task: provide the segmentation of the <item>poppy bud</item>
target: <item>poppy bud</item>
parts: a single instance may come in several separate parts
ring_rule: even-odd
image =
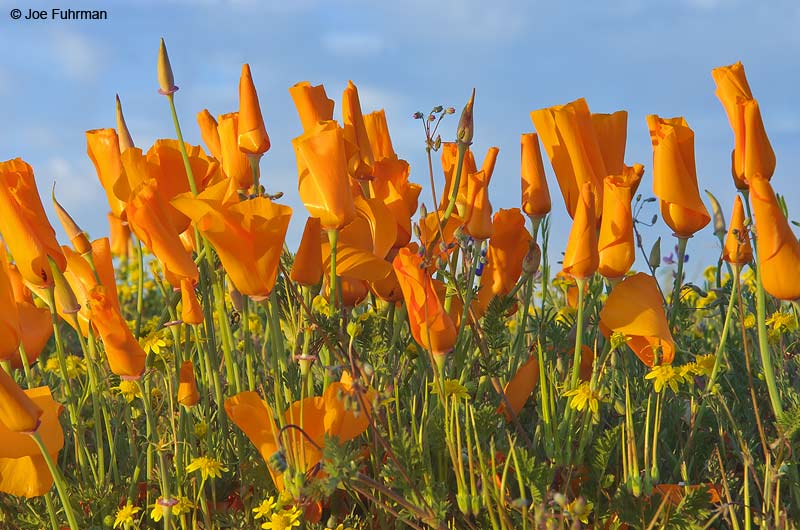
[[[118,95],[116,95],[116,117],[117,133],[119,144],[119,150],[122,152],[131,147],[135,146],[126,123],[123,113],[120,99]]]
[[[473,110],[475,95],[475,90],[474,87],[470,98],[463,110],[458,125],[457,130],[456,141],[460,144],[469,146],[472,142],[474,134],[474,125]]]
[[[91,246],[86,235],[68,213],[56,199],[55,194],[55,183],[52,192],[52,199],[56,213],[63,227],[75,250],[81,254],[86,254],[91,251]]]
[[[165,43],[163,38],[161,38],[160,43],[158,59],[158,73],[159,93],[163,95],[170,95],[177,91],[178,87],[174,83],[174,77],[170,63]]]
[[[191,407],[195,405],[199,402],[199,396],[194,373],[194,367],[192,361],[188,360],[181,364],[179,375],[179,383],[177,401],[181,404],[187,407]]]

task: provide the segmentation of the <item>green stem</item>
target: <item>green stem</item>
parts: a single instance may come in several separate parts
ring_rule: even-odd
[[[576,336],[571,379],[569,389],[573,390],[577,388],[579,379],[583,340],[584,314],[585,285],[587,280],[584,278],[575,278],[578,291],[577,316],[576,323]]]
[[[462,177],[463,167],[463,163],[469,144],[457,142],[457,166],[455,178],[451,192],[449,202],[441,221],[442,226],[446,225],[452,213],[455,206],[459,188]]]
[[[766,306],[765,295],[762,282],[761,269],[760,264],[757,263],[756,271],[757,287],[756,299],[758,337],[759,349],[766,384],[767,384],[770,401],[773,412],[777,420],[781,419],[783,415],[783,410],[774,372],[773,367],[772,354],[768,342],[768,336],[766,326]]]
[[[34,432],[30,435],[38,447],[50,471],[53,478],[68,521],[69,526],[71,530],[78,530],[78,525],[69,500],[69,493],[66,486],[65,480],[60,470],[55,464],[42,439],[38,432]]]
[[[187,174],[189,185],[193,195],[197,195],[198,191],[188,156],[186,151],[181,129],[174,102],[174,94],[168,94],[167,97],[175,129],[179,143],[179,147]]]
[[[330,273],[330,299],[332,307],[336,308],[337,304],[337,276],[336,271],[337,253],[338,233],[337,229],[327,231],[330,244],[330,264],[331,268]]]
[[[141,240],[137,239],[138,247],[137,245],[138,269],[137,294],[136,307],[137,311],[135,325],[135,331],[134,333],[137,339],[140,337],[143,309],[144,272],[144,260]]]
[[[685,254],[688,241],[686,237],[677,236],[678,240],[678,261],[676,274],[672,294],[672,298],[669,313],[669,329],[672,331],[680,304],[680,294],[682,282]]]

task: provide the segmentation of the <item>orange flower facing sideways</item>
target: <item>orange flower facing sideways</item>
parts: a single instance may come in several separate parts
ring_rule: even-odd
[[[317,284],[321,280],[323,273],[322,250],[321,251],[322,239],[322,230],[319,218],[309,217],[306,222],[300,245],[297,251],[291,271],[290,276],[291,280],[306,286],[312,286]]]
[[[776,158],[766,133],[757,101],[753,97],[741,61],[734,64],[713,69],[712,74],[717,87],[715,94],[724,106],[730,125],[734,133],[734,149],[732,155],[732,173],[737,189],[747,189],[750,178],[757,175],[768,180],[772,177],[776,164]]]
[[[790,227],[787,219],[780,207],[775,194],[768,180],[760,177],[753,177],[750,181],[750,194],[756,229],[757,255],[763,286],[766,292],[779,299],[786,300],[800,299],[800,243]]]
[[[522,193],[522,209],[525,214],[534,219],[544,217],[551,209],[551,201],[544,168],[538,137],[536,133],[521,134],[521,171]]]
[[[141,376],[145,368],[146,354],[134,336],[110,295],[104,286],[96,286],[89,293],[88,305],[92,324],[102,340],[111,371],[120,376],[132,378],[137,378]]]
[[[359,154],[351,159],[348,171],[355,179],[362,179],[368,177],[372,174],[372,167],[374,160],[370,142],[364,120],[357,89],[353,82],[349,81],[343,93],[342,102],[343,127],[345,140],[356,146]]]
[[[118,135],[113,128],[90,130],[86,132],[87,146],[87,154],[92,161],[101,184],[106,194],[111,211],[118,218],[123,218],[124,202],[114,192],[115,183],[121,178],[123,169],[120,158],[120,147]]]
[[[19,433],[31,433],[37,430],[40,424],[40,419],[43,413],[42,409],[27,396],[10,375],[4,369],[0,369],[0,427],[4,427],[8,431]]]
[[[445,177],[445,184],[440,201],[439,209],[443,210],[447,208],[452,194],[452,189],[455,185],[458,167],[458,148],[456,142],[443,142],[441,148],[441,162]],[[463,206],[466,201],[468,180],[468,175],[473,174],[477,172],[477,167],[474,156],[471,150],[468,147],[463,157],[461,177],[456,197],[457,205],[460,203]],[[458,210],[460,215],[463,215],[463,210]]]
[[[564,256],[562,269],[564,273],[578,279],[590,278],[598,268],[599,260],[595,210],[595,192],[593,184],[587,182],[582,186],[580,200],[577,205],[573,222]]]
[[[186,278],[180,279],[181,301],[181,319],[184,323],[194,325],[201,324],[204,320],[204,316],[202,308],[197,298],[192,281]]]
[[[235,112],[218,116],[218,125],[217,129],[220,142],[220,149],[222,169],[226,177],[231,180],[237,189],[247,189],[253,185],[253,176],[251,167],[246,154],[239,150],[238,140],[239,136],[239,114]]]
[[[211,155],[218,161],[222,160],[221,144],[218,129],[218,124],[211,113],[206,109],[203,110],[197,114],[197,120],[201,135],[202,140]]]
[[[292,141],[297,159],[300,197],[312,217],[319,217],[322,227],[327,230],[339,229],[351,222],[355,216],[355,207],[353,197],[351,193],[348,172],[348,158],[345,148],[344,130],[334,121],[324,121],[319,123],[307,132]]]
[[[238,291],[253,298],[267,298],[275,283],[281,252],[292,211],[290,207],[277,204],[265,197],[259,197],[239,202],[228,194],[228,185],[224,181],[211,186],[195,197],[190,194],[181,194],[172,200],[173,205],[190,218],[199,231],[214,247],[225,270]]]
[[[489,174],[484,170],[467,175],[467,193],[466,202],[464,206],[464,220],[465,231],[472,237],[477,240],[484,240],[490,238],[493,232],[492,217],[492,207],[488,196]]]
[[[393,266],[402,290],[407,309],[409,322],[413,337],[418,344],[432,353],[437,364],[442,365],[445,355],[454,347],[456,339],[456,328],[450,316],[445,312],[442,301],[436,291],[433,281],[426,269],[422,267],[422,258],[417,254],[412,252],[407,248],[402,248],[398,253],[393,262]]]
[[[263,155],[270,147],[270,141],[264,123],[258,97],[252,77],[249,64],[243,64],[239,87],[239,116],[238,145],[240,150],[249,155]]]
[[[478,302],[481,312],[485,311],[494,296],[505,296],[514,288],[522,273],[523,262],[529,250],[532,239],[525,226],[525,219],[518,208],[513,209],[500,209],[494,216],[493,224],[495,228],[490,240],[486,257],[487,262],[482,274],[480,288],[478,295]]]
[[[602,181],[608,174],[604,161],[603,150],[595,132],[592,116],[586,100],[582,98],[566,104],[538,110],[531,112],[531,118],[548,155],[557,178],[569,215],[574,218],[580,199],[581,188],[588,182],[594,184],[596,191],[594,211],[599,221],[602,203]]]
[[[127,222],[123,221],[112,213],[110,211],[107,215],[109,223],[109,236],[111,248],[111,252],[113,256],[122,257],[127,257],[129,254],[130,240],[130,229]]]
[[[655,115],[648,115],[647,120],[653,147],[653,187],[655,195],[660,199],[660,210],[665,221],[678,237],[687,238],[710,223],[710,216],[699,195],[694,154],[694,133],[683,117],[665,119]]]
[[[314,128],[320,121],[333,121],[334,101],[328,98],[323,85],[312,85],[308,82],[304,81],[296,84],[289,88],[289,91],[299,115],[303,131],[307,132]]]
[[[537,355],[533,354],[519,367],[514,375],[504,387],[503,392],[514,414],[518,415],[524,406],[539,381],[540,376],[539,369],[540,371]],[[511,421],[511,416],[506,409],[505,403],[502,400],[497,410],[505,415],[507,421]]]
[[[733,210],[728,231],[726,237],[723,250],[723,259],[730,264],[743,265],[750,262],[753,256],[750,238],[749,230],[744,223],[745,219],[743,205],[741,197],[737,195],[735,199]]]
[[[628,339],[628,345],[645,365],[651,368],[654,364],[654,349],[660,350],[659,357],[660,364],[669,364],[674,360],[675,347],[662,304],[662,299],[655,279],[644,273],[638,273],[624,279],[614,287],[600,313],[600,329],[607,338],[614,332],[623,333]]]
[[[8,361],[19,357],[18,350],[21,339],[21,328],[19,315],[9,272],[9,267],[4,246],[0,241],[0,360]]]
[[[598,252],[599,256],[598,271],[605,277],[611,279],[620,278],[626,274],[635,260],[635,247],[631,203],[633,196],[633,189],[623,179],[609,175],[604,181],[603,215],[598,240]]]
[[[88,337],[88,328],[91,315],[88,305],[91,290],[98,285],[105,287],[109,302],[117,312],[120,312],[114,270],[109,241],[106,237],[93,241],[91,245],[93,259],[100,284],[89,262],[81,255],[66,247],[62,247],[67,259],[67,266],[64,275],[75,296],[80,308],[77,314],[80,331],[84,337]],[[73,319],[66,315],[61,316],[71,325],[73,325]]]
[[[18,158],[0,163],[0,228],[0,232],[21,273],[26,281],[40,287],[51,285],[53,280],[49,260],[53,261],[62,272],[66,264],[54,231],[47,218],[37,190],[32,167]]]
[[[42,453],[31,437],[13,429],[0,420],[0,440],[4,440],[0,447],[0,492],[28,498],[41,496],[50,491],[53,485],[53,479]],[[19,391],[40,411],[36,430],[41,437],[45,447],[52,459],[56,462],[64,443],[63,431],[58,418],[64,407],[53,400],[48,386]]]
[[[603,180],[606,175],[615,175],[621,174],[625,165],[624,160],[627,136],[627,111],[621,110],[611,114],[592,113],[591,118],[592,124],[600,149],[606,172],[599,180]]]
[[[44,349],[53,333],[52,318],[48,307],[37,307],[34,303],[33,295],[30,289],[25,285],[21,275],[14,264],[9,264],[7,271],[12,290],[19,322],[21,342],[20,346],[23,348],[29,365],[34,363]],[[11,367],[22,369],[21,356],[17,354],[11,357]]]
[[[194,372],[194,366],[191,360],[187,360],[182,362],[179,372],[179,382],[177,400],[180,404],[187,407],[191,407],[197,404],[200,398],[196,383]]]

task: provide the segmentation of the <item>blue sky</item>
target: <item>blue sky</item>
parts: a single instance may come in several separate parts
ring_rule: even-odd
[[[0,160],[21,156],[34,166],[40,190],[48,190],[55,179],[61,201],[93,236],[104,235],[107,205],[86,151],[84,130],[114,126],[114,95],[119,92],[135,143],[146,149],[156,138],[175,137],[165,99],[157,94],[156,59],[159,37],[165,36],[179,90],[175,97],[187,142],[200,143],[194,115],[205,107],[215,115],[236,110],[238,79],[242,62],[250,62],[273,147],[262,161],[262,179],[270,191],[284,190],[286,203],[295,209],[289,236],[289,247],[295,247],[307,215],[296,192],[296,170],[290,142],[301,130],[287,88],[300,80],[324,83],[339,116],[341,92],[350,78],[357,84],[365,112],[385,107],[396,151],[411,162],[414,182],[428,182],[421,125],[410,116],[439,104],[461,108],[473,86],[477,88],[475,150],[479,160],[491,144],[501,148],[490,191],[494,208],[519,206],[519,134],[534,131],[529,111],[586,96],[593,112],[629,111],[627,163],[643,163],[647,169],[641,191],[652,193],[652,154],[645,115],[685,116],[696,134],[697,166],[701,189],[710,188],[720,200],[728,218],[735,191],[729,172],[733,136],[714,90],[711,68],[742,60],[779,162],[773,183],[786,196],[795,220],[800,207],[795,168],[800,166],[800,108],[796,102],[800,48],[800,5],[790,1],[753,2],[722,0],[579,2],[531,2],[463,0],[389,2],[293,0],[75,2],[0,0],[0,116]],[[107,21],[13,21],[7,13],[14,8],[107,9]],[[695,276],[718,255],[718,243],[709,226],[690,242],[688,274]],[[546,161],[554,208],[551,256],[556,257],[564,248],[570,224],[550,166]],[[648,243],[670,233],[660,224],[643,232]],[[442,128],[444,140],[453,138],[457,115]],[[432,205],[426,188],[421,201]]]

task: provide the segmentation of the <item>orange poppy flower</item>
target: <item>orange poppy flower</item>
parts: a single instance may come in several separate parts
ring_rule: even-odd
[[[42,409],[35,403],[30,398],[4,369],[0,369],[0,426],[10,431],[18,433],[31,433],[37,430],[40,424],[40,419],[43,413]]]
[[[220,141],[220,148],[222,169],[226,177],[232,181],[237,189],[247,189],[253,185],[253,173],[247,155],[239,149],[238,139],[239,135],[239,113],[229,113],[218,116],[218,134]]]
[[[387,158],[398,158],[393,147],[384,110],[381,109],[363,116],[364,124],[369,140],[374,159],[377,161]]]
[[[0,492],[28,498],[41,496],[50,491],[53,485],[53,479],[45,460],[34,440],[28,435],[17,432],[0,422],[0,439],[4,440],[0,447]],[[41,413],[37,430],[50,456],[54,461],[58,461],[58,455],[63,447],[64,438],[59,416],[64,407],[52,399],[49,387],[39,387],[21,391]]]
[[[89,293],[88,305],[92,324],[99,334],[103,342],[111,371],[117,375],[132,378],[137,378],[141,376],[145,368],[146,354],[130,330],[125,320],[117,308],[109,293],[104,286],[95,286]]]
[[[723,250],[723,259],[729,263],[739,265],[743,265],[750,262],[753,256],[750,240],[749,230],[744,223],[744,213],[742,199],[737,195],[735,199],[734,206]]]
[[[182,362],[179,372],[179,384],[177,397],[177,401],[182,405],[188,407],[192,407],[198,403],[200,398],[196,383],[194,372],[194,366],[191,360],[187,360]]]
[[[515,416],[519,414],[538,383],[540,376],[538,358],[536,354],[534,354],[518,368],[514,375],[504,387],[503,392]],[[507,421],[511,421],[511,415],[506,411],[505,402],[501,401],[497,411],[504,414]]]
[[[512,209],[500,209],[494,216],[493,224],[495,228],[490,240],[486,257],[487,262],[482,275],[480,289],[478,293],[478,305],[483,313],[493,298],[498,295],[505,296],[514,288],[522,273],[523,262],[529,250],[532,239],[525,226],[525,219],[518,208]]]
[[[621,110],[611,114],[591,114],[592,125],[598,142],[604,163],[606,174],[601,176],[602,181],[606,175],[618,175],[623,172],[627,133],[627,111]]]
[[[270,141],[264,123],[258,97],[251,74],[249,64],[243,64],[239,87],[239,109],[238,144],[240,151],[250,155],[263,155],[270,147]]]
[[[300,284],[307,286],[312,286],[317,284],[321,280],[323,273],[322,251],[321,250],[322,239],[321,234],[322,229],[318,218],[309,217],[306,222],[300,245],[296,254],[290,275],[291,280]]]
[[[441,148],[441,160],[442,166],[445,176],[445,186],[441,196],[439,209],[443,210],[447,208],[452,194],[452,188],[455,184],[455,180],[458,167],[458,147],[456,142],[443,142]],[[463,206],[466,202],[468,179],[468,175],[478,172],[473,153],[467,147],[462,164],[462,171],[456,198],[456,204],[462,204],[462,209],[458,210],[459,214],[463,216]]]
[[[604,181],[603,215],[598,240],[598,250],[599,258],[598,271],[605,277],[611,279],[620,278],[626,274],[635,260],[635,249],[631,203],[633,196],[633,191],[620,177],[608,176]]]
[[[580,200],[577,205],[563,261],[563,272],[575,278],[587,278],[592,276],[597,269],[599,264],[598,239],[596,225],[594,187],[589,181],[582,185]]]
[[[638,273],[624,279],[614,287],[600,313],[600,329],[607,338],[613,332],[622,333],[629,339],[627,343],[637,356],[648,368],[654,365],[654,349],[660,348],[660,364],[669,364],[674,360],[675,347],[662,304],[662,299],[655,279],[644,273]]]
[[[204,320],[203,310],[197,298],[192,281],[186,278],[180,279],[181,301],[181,319],[184,323],[194,325],[201,324]]]
[[[489,200],[488,195],[489,176],[484,169],[467,176],[467,200],[464,208],[465,230],[470,236],[477,240],[484,240],[490,238],[493,232],[492,215],[492,206]]]
[[[537,133],[527,133],[521,135],[521,158],[522,208],[525,214],[534,219],[544,217],[551,209],[551,201],[546,179]]]
[[[66,264],[54,231],[47,218],[37,190],[32,167],[20,158],[0,163],[0,212],[0,232],[25,280],[36,286],[44,287],[52,284],[53,279],[48,258],[52,260],[62,272]]]
[[[228,195],[227,182],[220,182],[206,189],[196,197],[189,194],[181,194],[172,200],[173,205],[190,218],[199,231],[214,247],[226,272],[239,292],[255,298],[263,298],[269,295],[275,283],[281,252],[292,211],[290,207],[277,204],[265,197],[258,197],[238,203]]]
[[[24,350],[29,364],[33,364],[37,360],[53,333],[52,318],[48,307],[37,307],[34,303],[32,292],[25,284],[17,268],[12,264],[8,264],[7,274],[10,281],[19,321],[21,344]],[[13,355],[10,359],[12,368],[22,369],[22,363],[20,355]]]
[[[737,189],[747,189],[749,180],[753,175],[759,175],[768,180],[772,177],[776,164],[776,158],[766,133],[757,101],[753,97],[741,61],[734,64],[713,69],[712,74],[717,86],[715,94],[724,106],[730,125],[734,133],[734,149],[732,155],[732,173]]]
[[[768,180],[755,175],[750,181],[750,194],[756,227],[757,255],[764,290],[776,298],[784,300],[793,300],[800,299],[800,284],[797,280],[800,276],[800,242],[792,231]]]
[[[21,338],[21,326],[13,289],[9,273],[9,264],[6,257],[5,247],[0,242],[0,360],[7,361],[19,357],[18,351]]]
[[[110,211],[107,215],[109,223],[109,236],[111,247],[111,252],[113,256],[123,257],[127,258],[130,252],[130,229],[127,223],[112,213]]]
[[[531,117],[540,139],[548,155],[557,178],[569,215],[574,218],[580,201],[580,195],[583,185],[588,182],[594,184],[596,192],[594,213],[598,222],[602,209],[602,181],[608,174],[604,160],[603,151],[596,135],[591,114],[585,99],[582,98],[566,104],[538,110],[531,112]]]
[[[694,154],[694,133],[683,117],[665,119],[655,115],[648,115],[647,120],[653,146],[653,187],[655,195],[659,198],[662,217],[678,237],[687,238],[710,223],[710,216],[699,195]]]
[[[350,189],[348,170],[348,158],[345,148],[344,130],[334,120],[319,123],[307,132],[292,141],[297,159],[300,196],[311,216],[320,218],[321,225],[325,230],[339,229],[351,222],[355,216],[355,207]]]
[[[368,177],[372,174],[372,167],[374,160],[370,142],[365,125],[357,89],[353,82],[349,81],[343,93],[342,100],[342,108],[344,139],[357,147],[358,156],[351,159],[348,168],[350,174],[357,179]]]
[[[118,218],[123,218],[124,202],[115,193],[114,188],[116,183],[122,176],[123,169],[121,164],[119,139],[116,130],[109,128],[86,131],[88,155],[92,161],[101,184],[106,194],[112,213]]]
[[[413,337],[418,344],[432,353],[437,364],[441,365],[444,361],[444,356],[454,347],[456,339],[456,329],[452,319],[445,311],[441,300],[434,287],[433,282],[427,271],[422,266],[422,258],[417,254],[412,252],[407,248],[402,248],[398,253],[393,262],[393,266],[404,295],[410,325]]]
[[[323,85],[317,85],[313,86],[308,82],[303,81],[288,88],[300,118],[302,126],[304,132],[308,132],[316,126],[320,121],[333,121],[334,101],[328,98]]]
[[[110,243],[106,237],[92,242],[91,246],[93,259],[97,275],[100,279],[100,284],[89,262],[81,255],[66,247],[62,247],[67,261],[67,268],[64,275],[80,307],[77,315],[81,334],[86,337],[88,336],[88,327],[91,316],[91,312],[88,305],[92,289],[101,284],[105,287],[109,302],[117,312],[120,312],[114,269],[110,249]],[[73,320],[62,313],[63,318],[72,326]]]
[[[207,109],[204,109],[197,114],[197,120],[201,135],[202,140],[211,155],[218,161],[222,161],[222,154],[220,138],[218,130],[218,123]]]

